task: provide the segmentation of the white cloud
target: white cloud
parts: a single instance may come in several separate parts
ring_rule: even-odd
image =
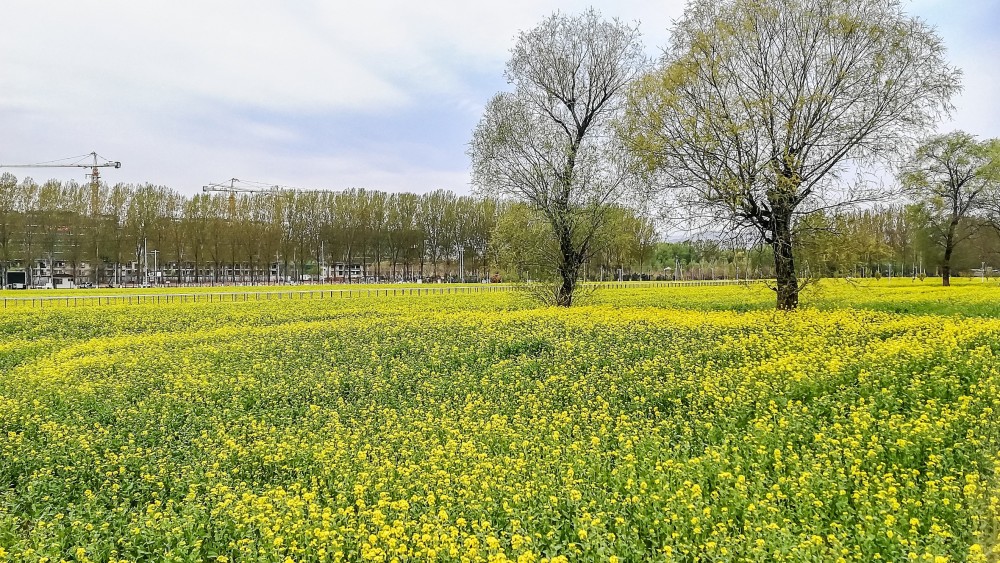
[[[280,4],[256,1],[207,3],[187,1],[162,3],[154,10],[148,2],[64,2],[44,3],[16,1],[4,11],[18,15],[17,19],[40,22],[39,26],[17,26],[37,33],[14,32],[0,35],[0,48],[7,53],[17,53],[16,64],[7,79],[22,99],[41,100],[43,109],[55,109],[82,98],[89,103],[126,103],[148,111],[204,99],[293,111],[366,108],[377,105],[400,105],[408,96],[347,52],[339,51],[325,38],[303,27],[300,22],[280,9]]]

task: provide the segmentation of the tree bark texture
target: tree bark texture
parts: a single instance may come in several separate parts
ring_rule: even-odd
[[[556,298],[556,306],[571,307],[579,273],[582,262],[582,254],[575,248],[570,230],[564,227],[559,233],[560,243],[560,251],[559,274],[560,284]]]
[[[798,308],[799,287],[794,265],[793,248],[791,224],[791,213],[775,210],[773,218],[773,238],[771,243],[774,255],[776,279],[777,309],[790,311]]]
[[[950,262],[953,251],[953,245],[950,240],[946,244],[942,264],[942,286],[950,286],[951,270]]]
[[[944,246],[944,251],[942,265],[942,286],[950,286],[951,270],[951,260],[956,244],[956,233],[959,222],[958,214],[954,213],[952,219],[949,224],[945,237]]]

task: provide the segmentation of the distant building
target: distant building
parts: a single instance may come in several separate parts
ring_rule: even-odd
[[[324,265],[322,269],[322,273],[321,277],[322,281],[332,281],[336,282],[352,280],[357,280],[361,278],[363,273],[362,266],[355,263],[349,265],[343,262],[337,262],[332,264]]]

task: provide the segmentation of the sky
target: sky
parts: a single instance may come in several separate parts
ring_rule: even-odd
[[[93,152],[123,165],[102,171],[104,182],[163,184],[188,195],[229,178],[308,189],[364,188],[422,193],[441,188],[470,194],[467,144],[487,102],[496,92],[509,88],[502,73],[519,31],[530,29],[554,11],[577,13],[592,5],[605,16],[638,23],[649,55],[655,58],[668,40],[670,23],[681,15],[685,2],[638,0],[594,1],[510,0],[495,3],[470,0],[266,1],[3,0],[0,39],[0,164],[23,164],[52,161]],[[962,129],[982,137],[1000,136],[1000,0],[903,0],[907,11],[934,25],[948,46],[950,62],[964,70],[964,91],[954,102],[957,110],[938,130]],[[11,170],[19,177],[86,181],[83,169]]]

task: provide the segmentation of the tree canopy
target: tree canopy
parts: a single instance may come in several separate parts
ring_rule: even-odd
[[[942,272],[943,285],[950,285],[951,257],[956,247],[971,236],[983,223],[967,222],[963,223],[963,219],[984,211],[990,202],[995,200],[999,182],[997,157],[1000,144],[997,140],[979,141],[973,136],[963,131],[956,131],[948,134],[931,136],[921,143],[900,171],[900,180],[908,196],[921,207],[932,235],[943,251]]]
[[[617,20],[606,21],[593,9],[577,16],[554,13],[535,28],[521,33],[507,64],[506,77],[515,90],[497,94],[488,104],[468,149],[473,165],[473,182],[481,194],[524,202],[542,214],[548,224],[558,252],[552,265],[562,283],[555,291],[557,305],[570,306],[581,268],[594,251],[594,238],[604,221],[609,204],[619,201],[631,177],[627,156],[613,133],[613,121],[621,113],[627,87],[644,71],[646,64],[637,29]]]
[[[794,267],[793,245],[798,221],[805,214],[878,196],[865,186],[844,181],[853,171],[880,161],[892,161],[950,108],[950,99],[959,89],[960,72],[946,62],[943,42],[929,25],[903,12],[900,0],[693,0],[674,30],[659,69],[643,78],[631,93],[629,114],[623,130],[631,145],[670,193],[704,211],[712,220],[725,220],[735,228],[752,227],[774,251],[778,308],[791,309],[797,307],[799,286]]]

